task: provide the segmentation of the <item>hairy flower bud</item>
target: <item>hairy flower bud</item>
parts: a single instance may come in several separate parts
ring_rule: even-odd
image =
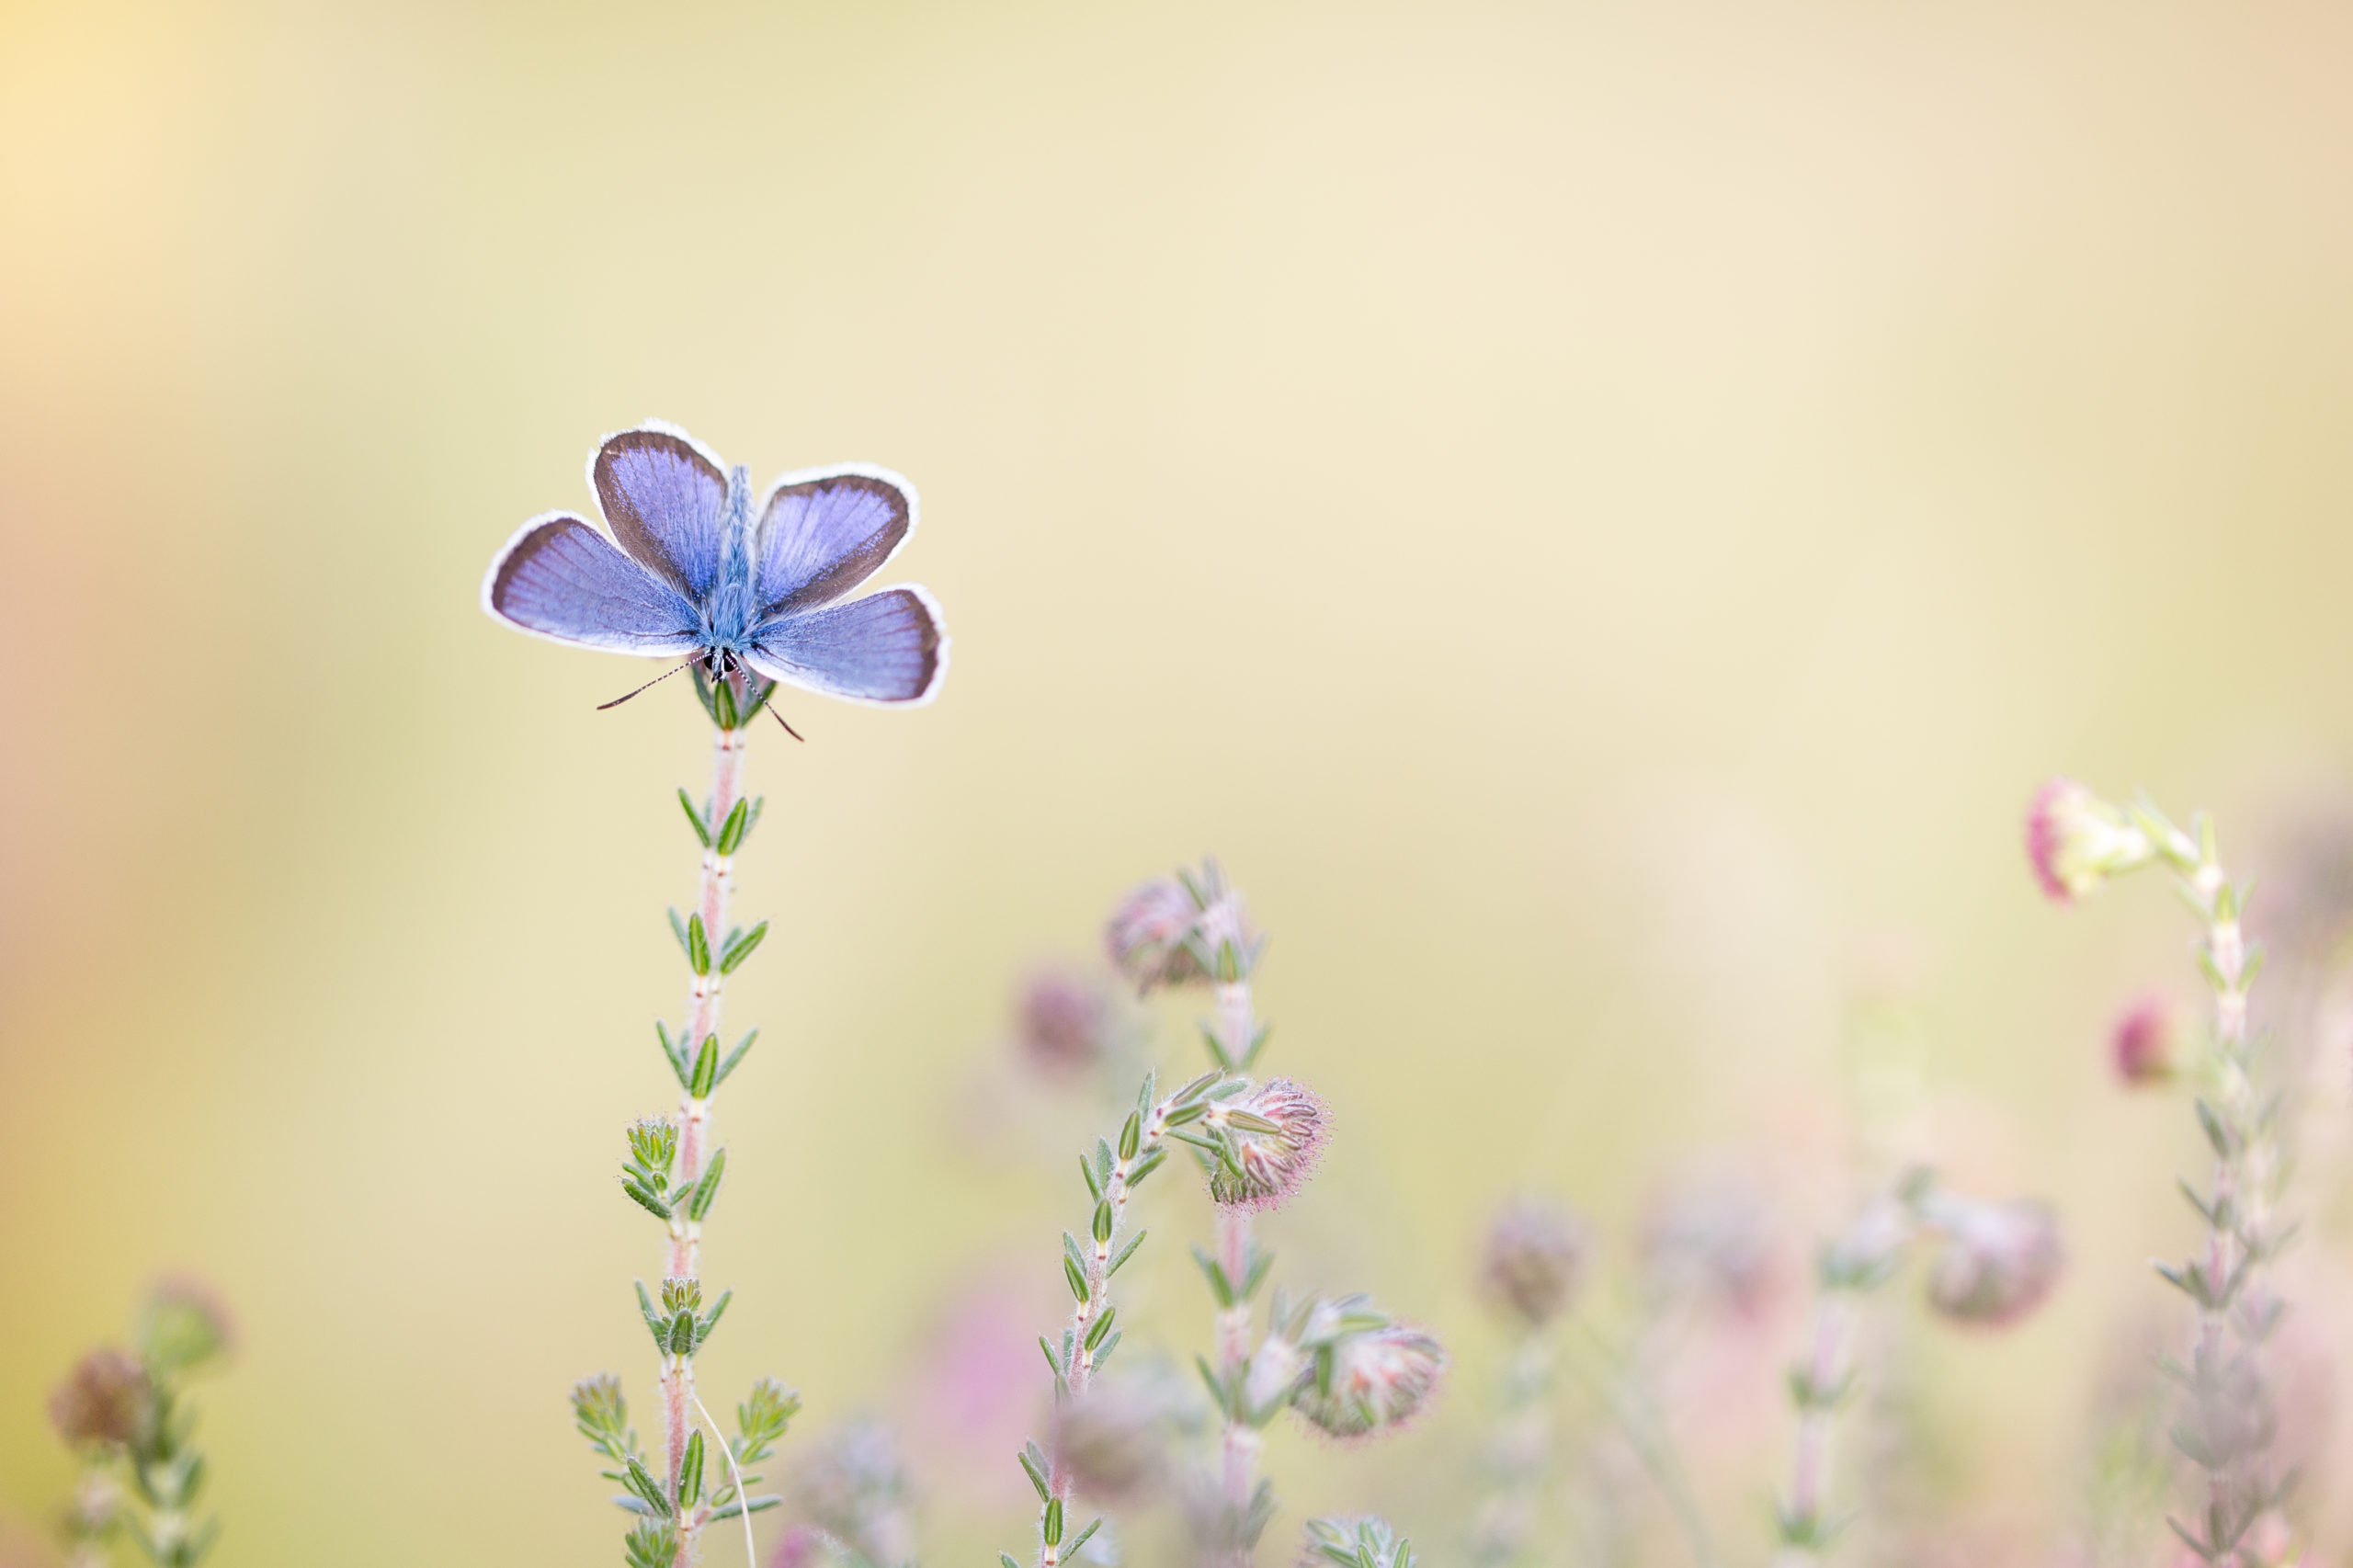
[[[1106,949],[1114,966],[1144,994],[1157,985],[1222,983],[1247,979],[1262,943],[1250,927],[1239,892],[1228,887],[1216,862],[1207,860],[1198,874],[1181,871],[1174,878],[1156,879],[1134,889],[1115,910],[1106,928]]]
[[[1328,1358],[1328,1374],[1320,1358],[1316,1375],[1295,1398],[1292,1405],[1307,1421],[1332,1437],[1346,1438],[1358,1437],[1405,1424],[1427,1405],[1448,1363],[1446,1352],[1436,1337],[1404,1324],[1393,1324],[1342,1336],[1319,1355]]]
[[[2100,799],[2084,785],[2067,778],[2055,778],[2043,785],[2033,800],[2026,824],[2026,843],[2031,865],[2045,892],[2058,903],[2069,903],[2096,890],[2104,881],[2149,862],[2157,851],[2153,840],[2120,808]]]
[[[1967,1324],[2005,1326],[2027,1315],[2049,1295],[2063,1267],[2064,1253],[2055,1218],[2047,1206],[2031,1200],[1988,1203],[1943,1197],[1936,1203],[1928,1219],[1943,1234],[1942,1244],[1929,1267],[1927,1290],[1929,1304],[1945,1316]]]
[[[172,1276],[156,1281],[143,1307],[138,1328],[138,1340],[148,1364],[166,1373],[189,1369],[233,1349],[235,1338],[234,1321],[216,1292],[202,1281],[188,1276]]]
[[[1566,1206],[1534,1197],[1518,1197],[1504,1205],[1489,1227],[1482,1261],[1481,1280],[1487,1297],[1533,1327],[1540,1327],[1566,1310],[1583,1282],[1588,1252],[1586,1227]]]
[[[1039,969],[1025,979],[1015,1006],[1015,1040],[1023,1062],[1046,1076],[1069,1078],[1095,1065],[1106,1053],[1114,1024],[1111,999],[1095,979],[1065,969]]]
[[[2137,1000],[2120,1016],[2113,1028],[2111,1041],[2112,1059],[2119,1075],[2129,1085],[2163,1082],[2174,1076],[2181,1067],[2185,1044],[2183,1025],[2178,1012],[2165,997],[2153,994]]]
[[[149,1374],[140,1361],[126,1352],[109,1346],[87,1352],[51,1395],[49,1408],[53,1426],[68,1444],[125,1445],[136,1439],[152,1414],[153,1394]]]
[[[1305,1182],[1319,1160],[1327,1134],[1327,1114],[1321,1099],[1292,1079],[1278,1078],[1257,1086],[1246,1095],[1220,1104],[1205,1120],[1222,1133],[1230,1158],[1219,1161],[1210,1174],[1210,1196],[1221,1205],[1267,1210],[1285,1204]]]

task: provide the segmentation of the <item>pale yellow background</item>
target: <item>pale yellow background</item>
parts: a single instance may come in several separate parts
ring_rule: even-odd
[[[1992,1555],[2035,1562],[2070,1517],[2100,1353],[2156,1296],[2143,1260],[2188,1236],[2168,1180],[2194,1153],[2179,1106],[2117,1096],[2098,1063],[2103,1020],[2139,984],[2194,985],[2182,918],[2154,884],[2061,915],[2037,898],[2017,848],[2021,804],[2052,770],[2226,810],[2241,841],[2353,763],[2346,597],[2353,553],[2353,11],[2327,5],[943,5],[865,7],[6,4],[0,31],[0,1514],[36,1521],[66,1482],[40,1402],[158,1265],[205,1270],[239,1306],[247,1348],[206,1417],[234,1564],[618,1562],[618,1524],[561,1404],[574,1374],[651,1365],[626,1290],[653,1240],[609,1183],[622,1121],[666,1100],[647,1024],[680,989],[660,913],[693,870],[670,790],[701,778],[700,716],[676,688],[597,716],[639,665],[522,641],[475,608],[483,562],[524,517],[586,502],[580,464],[597,433],[658,414],[756,472],[863,458],[915,478],[926,526],[897,567],[946,604],[956,664],[936,709],[901,715],[793,702],[807,747],[760,733],[751,766],[771,805],[745,863],[745,906],[779,923],[732,1005],[764,1040],[721,1107],[734,1157],[708,1263],[740,1296],[708,1359],[716,1392],[773,1369],[806,1391],[812,1430],[896,1392],[958,1281],[1014,1267],[1054,1312],[1054,1230],[1082,1217],[1067,1160],[1098,1113],[990,1141],[953,1110],[995,1060],[1009,976],[1039,953],[1087,949],[1107,901],[1131,879],[1214,848],[1276,935],[1263,986],[1279,1064],[1324,1088],[1341,1131],[1320,1187],[1272,1232],[1293,1279],[1366,1286],[1457,1340],[1464,1368],[1441,1415],[1389,1449],[1338,1454],[1282,1436],[1277,1561],[1304,1509],[1389,1502],[1444,1562],[1495,1344],[1465,1282],[1477,1217],[1515,1183],[1566,1191],[1620,1235],[1655,1176],[1695,1149],[1841,1147],[1840,1022],[1859,973],[1893,960],[1915,979],[1952,1154],[1984,1187],[2045,1191],[2069,1220],[2075,1272],[2049,1314],[2010,1338],[1925,1336],[1938,1515]],[[941,1563],[1023,1546],[1020,1478],[1000,1450],[977,1482],[935,1483],[926,1550]],[[1203,1340],[1207,1309],[1176,1244],[1206,1217],[1172,1184],[1140,1311],[1179,1350]],[[1770,1421],[1711,1473],[1732,1559],[1759,1562]],[[1160,1039],[1189,1066],[1182,1006]]]

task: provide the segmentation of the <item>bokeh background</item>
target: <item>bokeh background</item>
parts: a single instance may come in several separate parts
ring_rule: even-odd
[[[1498,1345],[1470,1279],[1482,1216],[1516,1187],[1567,1196],[1620,1256],[1650,1192],[1695,1164],[1767,1171],[1797,1255],[1847,1199],[1859,998],[1903,998],[1915,1139],[1977,1188],[2046,1194],[2068,1222],[2074,1268],[2051,1309],[2012,1335],[1915,1335],[1912,1519],[1968,1561],[2049,1562],[2076,1526],[2117,1345],[2167,1322],[2144,1260],[2189,1238],[2170,1176],[2196,1157],[2184,1108],[2109,1085],[2106,1020],[2145,985],[2196,995],[2186,922],[2154,882],[2063,915],[2038,899],[2017,846],[2024,801],[2054,770],[2223,812],[2225,846],[2291,859],[2353,779],[2353,13],[2329,4],[2047,4],[510,6],[0,4],[0,1517],[39,1528],[70,1475],[40,1413],[47,1388],[163,1266],[210,1276],[242,1314],[240,1364],[205,1395],[229,1563],[617,1561],[616,1519],[562,1405],[577,1374],[652,1371],[626,1286],[654,1251],[610,1180],[624,1120],[668,1102],[647,1023],[679,999],[662,915],[694,870],[670,791],[704,770],[701,715],[676,687],[598,715],[640,666],[517,639],[475,608],[484,562],[524,517],[586,503],[581,460],[598,434],[656,414],[766,473],[857,457],[914,476],[926,524],[894,570],[939,594],[957,642],[941,701],[913,715],[794,703],[806,747],[760,734],[751,767],[770,810],[744,867],[744,906],[778,923],[730,1007],[764,1040],[721,1108],[734,1157],[707,1267],[739,1297],[706,1362],[716,1391],[772,1369],[804,1390],[811,1435],[858,1410],[900,1421],[926,1466],[925,1555],[973,1562],[1028,1539],[1008,1441],[1032,1422],[1034,1348],[1004,1387],[959,1363],[1002,1317],[1020,1346],[1058,1314],[1055,1230],[1080,1218],[1067,1156],[1108,1114],[1008,1079],[1006,999],[1025,963],[1091,949],[1106,905],[1130,881],[1213,849],[1275,937],[1261,987],[1278,1063],[1324,1090],[1340,1131],[1320,1183],[1268,1229],[1294,1283],[1369,1287],[1457,1346],[1446,1407],[1392,1446],[1345,1453],[1279,1437],[1275,1560],[1307,1511],[1381,1504],[1441,1556],[1452,1548]],[[1761,1561],[1781,1338],[1693,1419],[1729,1556]],[[1205,1341],[1208,1308],[1177,1244],[1208,1206],[1165,1187],[1137,1311],[1180,1354]],[[2341,1264],[2331,1163],[2305,1170],[2312,1291]],[[2314,1126],[2342,1114],[2343,1057],[2319,1052]],[[1157,1014],[1157,1053],[1190,1068],[1184,1004]],[[2343,1548],[2344,1488],[2318,1485],[2310,1517]]]

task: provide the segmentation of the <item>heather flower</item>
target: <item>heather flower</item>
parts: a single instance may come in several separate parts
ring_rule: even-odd
[[[2038,790],[2028,815],[2026,839],[2030,863],[2045,892],[2055,901],[2068,903],[2094,891],[2107,879],[2146,864],[2157,854],[2157,845],[2120,808],[2094,795],[2086,786],[2066,778],[2053,778]]]
[[[138,1337],[146,1363],[163,1371],[188,1370],[234,1347],[234,1322],[219,1296],[206,1284],[190,1277],[176,1276],[158,1280],[145,1303],[138,1327]]]
[[[2165,997],[2152,994],[2135,1002],[2116,1020],[2110,1043],[2116,1070],[2126,1085],[2142,1085],[2165,1081],[2174,1076],[2181,1067],[2185,1045],[2183,1026],[2178,1012]]]
[[[1305,1528],[1300,1568],[1417,1568],[1418,1562],[1410,1546],[1385,1520],[1370,1516],[1347,1518],[1325,1517],[1311,1520]]]
[[[1111,1000],[1100,984],[1086,976],[1063,969],[1040,969],[1028,976],[1016,1001],[1016,1043],[1024,1061],[1045,1075],[1068,1078],[1087,1070],[1102,1059],[1109,1044],[1114,1023]]]
[[[1351,1439],[1405,1424],[1427,1405],[1448,1364],[1446,1351],[1435,1336],[1403,1324],[1391,1324],[1382,1327],[1343,1335],[1319,1353],[1315,1377],[1295,1398],[1292,1405],[1310,1423],[1332,1437]]]
[[[1279,1208],[1295,1195],[1315,1167],[1327,1136],[1328,1115],[1320,1097],[1294,1080],[1279,1077],[1214,1108],[1205,1119],[1222,1135],[1223,1154],[1210,1172],[1210,1195],[1220,1205],[1257,1210]]]
[[[1489,1227],[1483,1256],[1482,1284],[1490,1300],[1538,1328],[1559,1315],[1574,1299],[1585,1276],[1588,1249],[1586,1227],[1567,1207],[1535,1197],[1521,1197],[1505,1204]]]
[[[2011,1324],[2036,1308],[2054,1288],[2064,1263],[2063,1248],[2054,1216],[2046,1206],[2028,1199],[1989,1204],[1944,1197],[1937,1202],[1930,1219],[1943,1233],[1943,1241],[1927,1271],[1927,1300],[1938,1312],[1959,1322],[1996,1326]]]
[[[114,1347],[101,1347],[86,1353],[51,1396],[49,1408],[53,1426],[68,1443],[124,1446],[138,1439],[153,1409],[153,1388],[146,1369],[133,1356]]]

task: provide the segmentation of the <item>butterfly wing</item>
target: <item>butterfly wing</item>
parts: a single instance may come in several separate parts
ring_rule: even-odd
[[[915,528],[918,503],[913,487],[903,477],[881,468],[857,464],[786,474],[774,483],[762,507],[756,555],[757,588],[756,600],[767,619],[802,613],[831,604],[866,582],[892,556]]]
[[[726,477],[717,457],[678,427],[651,421],[646,426],[605,437],[590,460],[589,477],[615,541],[641,565],[662,577],[699,606],[707,600],[719,574],[726,496]]]
[[[488,613],[525,631],[569,643],[630,653],[676,656],[699,645],[699,619],[694,606],[676,588],[628,558],[595,528],[577,517],[551,513],[525,524],[494,559],[483,585],[483,603]]]
[[[932,699],[946,668],[949,644],[937,605],[925,588],[903,585],[843,604],[774,619],[762,626],[746,660],[756,671],[772,679],[848,700],[884,705],[922,704]]]

